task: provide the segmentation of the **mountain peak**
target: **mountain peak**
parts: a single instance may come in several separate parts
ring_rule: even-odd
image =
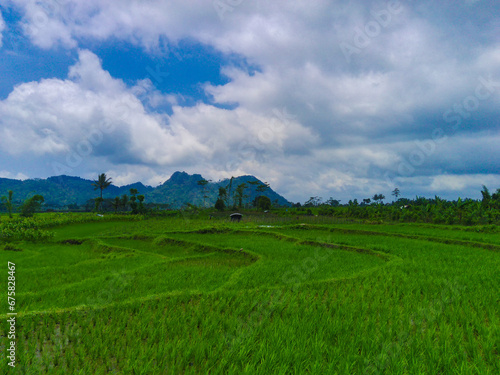
[[[181,172],[177,171],[172,174],[172,175],[169,180],[168,180],[163,184],[184,184],[190,182],[196,182],[204,178],[199,174],[195,174],[191,175],[183,171]]]

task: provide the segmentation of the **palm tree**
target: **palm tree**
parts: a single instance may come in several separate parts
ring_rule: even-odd
[[[206,186],[209,182],[209,181],[205,179],[202,179],[198,181],[197,184],[198,185],[202,187],[203,201],[203,206],[205,209],[206,205],[205,201],[208,197],[206,194]]]
[[[106,175],[107,174],[103,173],[98,176],[98,179],[93,181],[92,186],[94,186],[94,190],[96,190],[100,189],[100,197],[102,200],[103,196],[103,190],[110,186],[112,182],[110,177],[108,179]]]
[[[492,198],[490,193],[488,189],[484,184],[481,192],[482,196],[482,204],[484,207],[488,207]]]
[[[396,187],[392,192],[391,194],[394,196],[395,196],[396,200],[396,202],[401,194],[400,190],[398,190],[400,189]]]
[[[110,186],[112,182],[111,178],[107,178],[106,173],[101,173],[103,174],[98,175],[98,179],[93,181],[92,186],[94,186],[94,190],[100,190],[100,200],[99,205],[101,205],[103,200],[103,190]]]
[[[236,189],[236,194],[238,201],[238,207],[241,208],[243,207],[243,199],[249,196],[245,195],[244,194],[244,190],[249,186],[245,183],[242,183],[238,185]]]
[[[233,179],[235,177],[231,177],[227,186],[225,187],[227,192],[226,197],[226,206],[229,206],[229,199],[233,196],[231,195]],[[233,200],[233,207],[234,205],[234,198]]]

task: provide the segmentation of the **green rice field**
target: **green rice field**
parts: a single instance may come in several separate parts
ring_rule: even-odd
[[[173,217],[130,221],[117,220],[61,225],[47,229],[55,234],[37,241],[13,241],[0,244],[0,286],[7,291],[8,262],[15,263],[16,367],[9,366],[6,351],[9,346],[9,305],[5,291],[1,305],[1,374],[493,374],[500,374],[500,231],[481,228],[404,224],[358,224],[289,222],[263,223],[257,219],[238,223]]]

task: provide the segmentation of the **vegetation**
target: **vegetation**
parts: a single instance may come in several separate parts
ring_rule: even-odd
[[[370,222],[399,222],[445,224],[477,225],[500,224],[500,189],[494,194],[490,194],[486,187],[482,187],[483,200],[463,199],[459,198],[455,201],[449,201],[436,197],[432,199],[417,196],[413,199],[401,198],[391,203],[381,203],[386,197],[382,194],[375,194],[373,198],[363,199],[362,203],[358,203],[357,199],[351,200],[346,204],[342,205],[331,197],[327,202],[323,203],[320,197],[312,197],[303,205],[297,204],[287,211],[287,215],[315,215],[358,220]],[[401,194],[398,189],[397,194],[393,193],[394,197]]]
[[[237,205],[240,210],[243,206],[243,202],[245,198],[248,198],[248,195],[245,195],[244,192],[247,187],[248,187],[246,183],[242,183],[238,185],[235,191],[235,198],[237,201],[238,202]]]
[[[12,219],[13,215],[12,216],[13,208],[13,191],[11,190],[8,191],[8,196],[2,196],[1,199],[6,208],[10,218]]]
[[[273,203],[277,199],[280,206],[289,205],[287,200],[275,192],[263,182],[252,176],[245,176],[235,177],[231,180],[213,182],[206,180],[199,174],[192,175],[182,172],[175,172],[170,179],[155,188],[138,183],[119,187],[112,184],[102,190],[102,196],[98,176],[97,180],[87,180],[76,177],[63,176],[51,177],[47,179],[31,179],[22,181],[0,178],[0,196],[11,190],[16,201],[12,201],[14,212],[24,200],[28,198],[35,192],[45,197],[44,210],[50,210],[91,211],[95,209],[96,197],[92,185],[99,191],[99,210],[108,211],[114,211],[113,202],[114,198],[129,195],[130,189],[137,189],[145,198],[145,202],[172,209],[180,209],[187,203],[203,207],[213,207],[218,197],[219,187],[230,188],[224,198],[226,207],[233,207],[235,188],[238,184],[246,183],[250,187],[244,191],[249,197],[245,199],[245,203],[249,205],[257,196],[262,195],[268,196]],[[116,212],[131,209],[125,203]],[[199,180],[204,180],[208,183],[203,186],[197,184]],[[2,210],[6,211],[5,205],[1,205]],[[261,191],[263,185],[265,191]]]
[[[105,173],[101,173],[98,177],[98,179],[93,181],[92,186],[94,186],[94,190],[100,190],[100,198],[103,199],[103,190],[107,188],[111,185],[112,181],[111,178],[107,178],[106,174]]]
[[[20,217],[31,217],[34,215],[35,211],[39,210],[41,206],[44,201],[44,197],[40,195],[37,194],[30,198],[25,201],[21,207]]]
[[[209,181],[205,179],[202,179],[197,182],[198,186],[201,186],[202,190],[203,200],[203,207],[206,207],[206,199],[209,198],[206,191],[206,186],[209,182]]]
[[[111,178],[107,178],[106,174],[105,173],[101,173],[98,177],[98,179],[93,181],[92,186],[94,186],[94,190],[100,190],[100,197],[95,199],[96,205],[96,210],[100,210],[103,200],[103,190],[109,187],[112,183]]]
[[[255,203],[254,201],[254,206],[257,207],[262,210],[269,210],[272,208],[272,204],[270,199],[268,197],[264,196],[259,196],[260,197],[257,197]]]
[[[220,374],[310,373],[315,374],[375,374],[390,373],[495,374],[500,372],[498,357],[500,234],[496,226],[460,227],[414,224],[342,224],[334,216],[290,216],[283,208],[280,214],[247,214],[242,223],[230,223],[225,215],[208,222],[203,211],[189,216],[186,210],[169,217],[145,217],[140,215],[40,214],[33,218],[4,220],[0,224],[2,232],[14,224],[25,227],[18,233],[25,233],[29,226],[52,234],[32,243],[21,235],[0,248],[0,259],[16,263],[17,361],[16,369],[7,368],[6,360],[0,364],[2,373],[71,374],[75,373]],[[0,315],[5,329],[7,306],[5,301]],[[362,208],[376,211],[379,205]],[[6,287],[7,277],[0,281]],[[310,207],[316,212],[323,207]]]
[[[385,204],[383,194],[341,205],[339,200],[312,197],[303,205],[281,208],[264,194],[270,187],[258,181],[238,182],[231,178],[226,186],[219,186],[214,210],[187,203],[184,209],[175,211],[154,209],[145,203],[146,196],[135,188],[113,199],[103,197],[103,192],[112,182],[102,173],[94,185],[101,195],[93,200],[95,208],[106,214],[33,214],[40,209],[45,197],[36,194],[24,202],[14,214],[13,191],[1,198],[10,218],[0,221],[0,259],[16,264],[17,338],[17,368],[8,370],[5,360],[0,366],[2,371],[23,374],[111,373],[192,374],[204,373],[239,374],[299,373],[338,374],[426,373],[495,374],[500,372],[498,356],[500,237],[500,188],[493,194],[483,185],[482,200],[461,199],[451,202],[438,198],[400,198],[399,188],[391,193],[398,200]],[[228,200],[243,213],[243,223],[229,222]],[[204,199],[208,197],[208,180],[197,180]],[[261,193],[248,202],[247,189]],[[0,315],[5,326],[7,314]]]

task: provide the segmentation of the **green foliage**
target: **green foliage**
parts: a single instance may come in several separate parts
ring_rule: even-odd
[[[54,236],[54,232],[46,230],[52,228],[63,225],[88,223],[95,222],[106,222],[119,220],[122,221],[135,221],[144,219],[141,215],[124,217],[120,215],[112,215],[100,216],[90,213],[44,213],[33,217],[25,218],[19,217],[9,221],[4,221],[0,222],[0,241],[18,241],[22,240],[37,241],[50,239]]]
[[[268,197],[264,196],[260,196],[256,198],[257,207],[261,210],[270,210],[272,206],[271,200]]]
[[[491,200],[491,195],[488,189],[485,185],[483,185],[481,193],[482,195],[482,202],[484,206],[488,206]]]
[[[98,197],[94,199],[95,204],[94,207],[94,212],[96,212],[100,211],[102,207],[102,203],[104,202],[104,199],[100,197]]]
[[[7,244],[4,246],[4,250],[7,251],[21,251],[23,250],[11,244]]]
[[[104,173],[100,173],[102,174],[98,175],[98,179],[93,181],[92,186],[94,186],[94,190],[100,190],[100,196],[102,199],[102,194],[104,189],[108,188],[111,184],[112,183],[111,178],[107,178],[106,174]]]
[[[266,195],[274,202],[277,198],[279,205],[284,206],[288,204],[287,200],[275,192],[265,183],[252,176],[233,177],[232,186],[228,186],[230,180],[226,180],[215,182],[208,181],[202,190],[197,182],[204,178],[200,175],[191,175],[181,172],[175,172],[169,180],[155,188],[138,183],[120,187],[110,185],[102,190],[103,203],[99,210],[114,211],[112,200],[117,196],[129,195],[129,189],[133,187],[145,195],[145,206],[152,204],[167,205],[171,208],[180,209],[185,202],[196,205],[209,207],[214,205],[217,198],[220,186],[226,188],[227,194],[224,198],[227,207],[233,204],[234,189],[238,184],[254,182],[245,192],[249,196],[247,201],[253,201],[257,195]],[[32,179],[21,181],[0,178],[0,192],[12,190],[16,200],[21,201],[31,196],[33,191],[45,197],[45,208],[58,210],[67,208],[74,209],[93,211],[95,201],[88,203],[90,199],[95,199],[96,195],[93,188],[100,190],[99,173],[97,180],[87,180],[77,177],[63,176],[51,177],[47,179]],[[116,211],[131,211],[127,203]],[[17,202],[13,202],[15,210]],[[6,207],[2,205],[4,212]],[[94,187],[89,189],[89,185]],[[101,192],[97,195],[101,197]]]
[[[118,209],[121,207],[121,201],[120,197],[115,197],[115,198],[112,203],[113,208],[115,213],[117,213]]]
[[[208,220],[179,218],[154,219],[125,221],[118,215],[43,214],[23,221],[41,228],[56,224],[73,223],[53,228],[54,237],[35,243],[10,244],[23,251],[0,251],[0,262],[15,262],[19,275],[16,286],[19,293],[17,330],[18,362],[15,370],[21,373],[53,374],[104,373],[171,373],[175,374],[234,373],[396,374],[401,373],[494,374],[499,372],[497,349],[499,244],[500,236],[497,226],[463,227],[405,224],[378,225],[366,224],[309,225],[304,223],[261,226],[261,221],[249,222],[245,229],[226,221],[208,226]],[[422,212],[432,213],[435,207],[426,203]],[[0,366],[3,374],[9,370],[5,361]],[[464,206],[464,219],[472,205]],[[0,222],[0,228],[17,221]],[[324,207],[334,211],[348,207]],[[365,209],[351,201],[351,207]],[[323,207],[309,207],[316,212]]]
[[[391,194],[396,198],[396,200],[398,199],[401,194],[400,190],[398,190],[400,189],[396,187],[392,192]]]
[[[92,186],[94,186],[94,190],[100,190],[100,196],[96,201],[95,200],[96,204],[95,210],[97,211],[101,210],[102,206],[103,198],[103,190],[109,187],[112,183],[111,178],[107,178],[106,174],[104,173],[100,173],[102,174],[98,175],[98,179],[93,181]]]
[[[224,211],[225,209],[225,203],[223,199],[222,198],[218,198],[215,204],[215,209],[219,211]]]
[[[381,194],[376,194],[373,198],[379,204],[373,204],[370,198],[364,199],[360,205],[356,199],[351,200],[345,205],[341,205],[331,198],[325,203],[321,203],[321,197],[311,197],[302,207],[298,206],[291,209],[286,213],[290,216],[304,213],[303,207],[309,207],[318,215],[349,219],[353,219],[372,222],[396,222],[419,223],[430,223],[448,225],[458,224],[465,225],[477,225],[500,224],[500,188],[496,194],[490,194],[487,188],[483,186],[482,193],[483,197],[482,201],[460,198],[455,201],[448,201],[436,196],[432,199],[418,196],[413,199],[400,198],[391,204],[384,204],[380,201],[386,198]]]
[[[248,196],[244,194],[245,189],[249,186],[245,183],[240,183],[235,190],[235,197],[238,203],[238,208],[242,208],[244,199],[248,197]]]
[[[8,196],[2,196],[1,199],[8,212],[10,218],[12,219],[13,215],[12,216],[13,208],[13,191],[11,190],[8,191]]]
[[[120,200],[121,206],[122,206],[124,211],[126,211],[129,203],[129,198],[127,194],[123,194]]]
[[[136,189],[130,189],[130,195],[131,195],[129,200],[131,209],[132,209],[132,214],[134,214],[134,215],[139,213],[137,199],[138,190]]]
[[[145,196],[143,195],[139,195],[137,196],[138,204],[138,208],[137,210],[139,214],[143,214],[146,211],[143,203],[145,199]]]
[[[313,207],[320,206],[322,203],[322,198],[317,196],[312,196],[314,197],[310,197],[304,204],[304,207]]]
[[[226,201],[225,202],[228,207],[230,206],[229,199],[231,196],[232,198],[232,190],[234,178],[232,175],[228,182],[227,186],[225,186],[225,190],[227,191],[226,197]],[[219,192],[220,194],[220,191]]]
[[[203,207],[206,207],[206,199],[210,197],[207,195],[206,186],[209,182],[209,181],[205,179],[202,179],[197,182],[198,186],[201,186],[202,190],[203,203]]]
[[[227,189],[224,187],[219,187],[218,194],[218,199],[222,199],[225,203],[227,199]]]
[[[30,198],[25,201],[21,207],[20,217],[32,217],[37,210],[39,210],[44,200],[43,196],[37,194]]]
[[[10,221],[6,222],[2,222],[0,226],[0,241],[16,241],[21,240],[36,241],[45,240],[53,237],[53,233],[42,229],[41,228],[38,220],[37,220],[30,217],[22,219],[17,219]]]

